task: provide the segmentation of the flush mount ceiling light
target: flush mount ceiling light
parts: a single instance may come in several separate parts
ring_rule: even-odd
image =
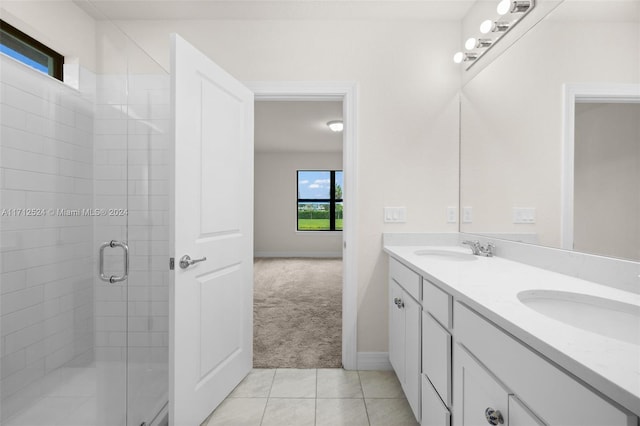
[[[496,8],[497,14],[499,15],[497,19],[488,19],[481,22],[479,29],[483,37],[468,37],[463,45],[468,52],[457,52],[453,59],[455,63],[472,62],[466,69],[468,70],[509,31],[529,13],[535,6],[535,0],[500,0]]]
[[[343,121],[339,120],[333,120],[328,122],[327,121],[327,125],[331,131],[336,132],[342,132],[344,127]]]

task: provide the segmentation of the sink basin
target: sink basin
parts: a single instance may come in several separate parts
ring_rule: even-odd
[[[629,343],[640,345],[640,306],[604,298],[577,293],[551,290],[528,290],[518,293],[518,298],[524,305],[550,318],[587,331]]]
[[[470,253],[468,253],[457,251],[441,249],[422,249],[414,252],[416,255],[423,256],[427,256],[439,259],[439,260],[456,261],[474,261],[478,257]]]

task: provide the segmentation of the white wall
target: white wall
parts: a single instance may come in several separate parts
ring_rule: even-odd
[[[92,71],[96,70],[96,22],[73,2],[69,0],[65,1],[47,0],[43,1],[3,0],[0,6],[0,18],[63,55],[67,60],[78,59],[81,66]]]
[[[640,260],[640,175],[640,104],[576,104],[575,120],[574,241],[574,249],[588,253],[600,254],[628,259]]]
[[[457,231],[457,224],[446,224],[446,206],[457,206],[458,168],[458,109],[457,92],[460,80],[459,69],[450,59],[459,42],[459,23],[412,20],[394,21],[305,20],[237,21],[159,21],[117,21],[118,25],[163,66],[169,67],[169,32],[179,33],[242,81],[277,81],[310,80],[356,81],[359,85],[358,114],[358,221],[354,226],[358,226],[358,352],[387,351],[387,259],[381,249],[382,231]],[[406,224],[384,225],[383,206],[407,206],[409,220]]]
[[[254,214],[254,252],[257,257],[283,257],[292,256],[315,257],[342,257],[342,232],[300,232],[296,231],[297,211],[297,201],[296,174],[297,170],[342,170],[342,153],[316,153],[256,152],[255,159]]]
[[[473,207],[473,223],[461,225],[462,232],[481,233],[535,233],[541,245],[560,247],[561,227],[561,192],[563,83],[638,83],[640,63],[637,22],[612,22],[548,19],[540,23],[513,46],[487,67],[463,88],[461,127],[461,204]],[[536,207],[536,224],[512,224],[512,207]]]

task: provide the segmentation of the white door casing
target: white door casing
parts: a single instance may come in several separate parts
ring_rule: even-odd
[[[172,33],[172,87],[174,134],[171,199],[171,256],[175,258],[170,297],[169,367],[170,375],[169,413],[171,426],[198,426],[249,372],[252,366],[253,310],[252,296],[253,286],[253,93],[178,35]],[[180,265],[180,258],[187,254],[193,259],[207,259],[184,269]]]

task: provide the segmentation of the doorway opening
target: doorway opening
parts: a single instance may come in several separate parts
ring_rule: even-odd
[[[255,153],[254,158],[254,327],[253,368],[341,368],[342,304],[335,302],[342,299],[342,213],[343,173],[342,132],[334,132],[327,126],[327,122],[342,121],[342,101],[297,101],[255,101],[254,128]]]
[[[311,302],[317,295],[326,300],[327,316],[316,310],[306,312],[300,302],[287,297],[287,288],[278,300],[258,300],[260,289],[256,287],[256,301],[265,304],[268,310],[280,309],[287,306],[302,316],[297,319],[285,313],[280,318],[287,318],[303,336],[307,326],[315,326],[318,331],[332,324],[340,327],[336,341],[334,336],[330,338],[326,332],[314,340],[332,340],[333,365],[326,365],[356,370],[356,312],[355,217],[356,198],[355,135],[355,85],[350,83],[256,83],[247,85],[255,93],[255,175],[254,204],[255,254],[260,260],[255,263],[256,281],[264,271],[267,277],[276,271],[282,276],[284,269],[291,268],[290,277],[276,282],[288,281],[296,296],[305,297],[302,290],[311,291],[310,281],[322,292],[308,295]],[[329,213],[320,202],[313,206],[299,202],[299,171],[338,172],[344,173],[341,190],[344,194],[340,221],[334,218],[331,223],[343,225],[343,230],[299,230],[299,219],[314,210],[317,219]],[[303,366],[322,367],[322,357],[331,357],[317,348],[307,348],[312,355],[306,361],[316,365],[302,364],[259,364],[253,366]],[[317,189],[335,187],[335,180],[328,183],[319,176],[312,182],[308,179],[301,179],[303,185]],[[333,133],[327,126],[327,121],[343,120],[345,128],[343,133]],[[254,313],[254,335],[265,331],[259,314]],[[296,343],[275,336],[270,340],[285,348]],[[255,361],[261,348],[258,341],[254,346]],[[298,352],[298,358],[308,358],[294,347],[292,352]],[[303,339],[298,341],[299,346],[306,346]],[[308,285],[294,284],[297,280]],[[303,227],[310,225],[305,219]]]
[[[638,223],[638,160],[640,156],[637,127],[640,101],[640,86],[636,84],[565,84],[564,89],[562,201],[562,248],[583,251],[588,253],[637,261],[640,256],[637,250]],[[616,217],[616,221],[609,220],[612,214]]]

